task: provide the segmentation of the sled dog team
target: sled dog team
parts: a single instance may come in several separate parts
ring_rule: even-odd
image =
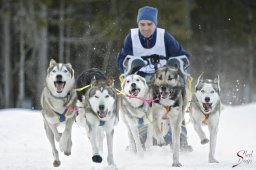
[[[99,69],[90,69],[85,71],[75,79],[75,73],[70,63],[57,63],[52,59],[47,70],[46,83],[41,96],[41,100],[42,112],[46,134],[51,146],[54,159],[53,164],[54,168],[60,166],[59,153],[55,146],[55,142],[59,144],[59,150],[68,156],[71,155],[72,145],[72,140],[71,135],[73,122],[75,122],[85,128],[89,139],[91,143],[92,153],[92,162],[101,163],[103,159],[102,157],[104,136],[106,136],[108,154],[107,159],[108,164],[115,166],[113,151],[113,142],[114,128],[117,124],[119,120],[119,112],[128,130],[129,150],[136,153],[141,154],[153,145],[167,145],[166,137],[170,129],[172,133],[171,137],[172,141],[170,144],[173,149],[173,162],[172,166],[177,167],[183,166],[179,160],[180,138],[181,123],[184,119],[184,114],[188,109],[190,113],[190,119],[193,124],[202,144],[210,143],[208,161],[211,163],[218,163],[215,157],[215,152],[219,120],[221,107],[220,96],[220,81],[218,76],[214,80],[210,79],[203,79],[201,74],[198,78],[193,93],[188,89],[186,80],[180,70],[176,67],[165,66],[158,69],[151,79],[151,84],[147,83],[145,79],[139,75],[133,74],[126,76],[121,83],[121,90],[115,89],[113,79],[106,77],[104,72]],[[207,125],[210,133],[209,140],[202,129],[203,125]]]

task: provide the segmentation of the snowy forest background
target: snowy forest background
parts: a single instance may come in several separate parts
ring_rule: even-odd
[[[255,56],[256,50],[256,0],[227,0],[223,1],[207,0],[125,0],[27,0],[0,0],[0,104],[0,108],[40,108],[39,99],[44,83],[49,60],[53,58],[60,62],[70,62],[78,75],[84,70],[93,67],[101,68],[118,81],[115,85],[119,86],[118,80],[119,72],[115,65],[115,60],[125,37],[131,28],[137,27],[136,18],[138,8],[147,5],[156,6],[159,10],[159,27],[164,28],[174,36],[192,56],[191,61],[190,73],[194,77],[194,81],[201,72],[205,72],[206,77],[213,78],[220,73],[222,92],[222,100],[224,104],[237,105],[256,101],[256,68]]]

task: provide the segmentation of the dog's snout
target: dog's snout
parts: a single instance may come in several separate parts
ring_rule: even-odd
[[[61,80],[62,79],[62,75],[57,75],[56,78],[57,80]]]
[[[164,86],[162,86],[161,89],[162,91],[166,91],[166,87]]]
[[[104,105],[99,105],[99,110],[102,111],[106,108],[105,107]]]
[[[134,83],[132,83],[131,86],[132,88],[136,88],[136,84]]]
[[[205,102],[209,102],[210,101],[210,97],[205,97]]]

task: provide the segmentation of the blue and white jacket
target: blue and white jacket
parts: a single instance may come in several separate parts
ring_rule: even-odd
[[[137,29],[139,37],[140,42],[143,48],[148,49],[152,49],[155,45],[157,41],[157,35],[162,35],[156,32],[163,31],[164,41],[164,47],[161,49],[165,49],[165,56],[172,57],[184,55],[186,55],[190,60],[190,56],[183,48],[173,36],[169,33],[162,29],[157,28],[154,32],[150,37],[146,38],[140,33],[139,29]],[[117,61],[116,62],[118,69],[122,72],[124,72],[123,67],[123,62],[125,58],[127,55],[131,55],[134,56],[134,50],[133,44],[134,38],[132,38],[132,33],[133,31],[133,35],[136,29],[131,29],[131,31],[126,37],[122,48],[117,57]],[[162,51],[161,54],[163,53]]]

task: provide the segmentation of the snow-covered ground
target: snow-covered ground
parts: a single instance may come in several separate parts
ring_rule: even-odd
[[[144,156],[140,157],[124,150],[128,143],[126,128],[121,120],[116,128],[114,142],[114,156],[116,164],[119,170],[160,170],[175,169],[198,170],[202,169],[206,170],[213,169],[232,169],[232,165],[238,164],[239,158],[236,153],[242,150],[246,150],[248,155],[243,157],[243,162],[233,169],[256,169],[256,104],[234,107],[225,107],[221,115],[219,129],[216,152],[216,158],[221,162],[217,164],[208,164],[208,145],[202,145],[190,122],[187,126],[188,130],[189,143],[193,146],[194,151],[190,153],[180,153],[180,160],[183,165],[181,168],[172,168],[172,152],[169,147],[159,147],[155,146],[149,151],[145,152]],[[60,153],[61,166],[57,168],[52,167],[53,159],[49,143],[44,132],[43,121],[40,111],[16,109],[8,109],[4,110],[0,110],[0,170],[48,170],[52,169],[69,170],[110,169],[107,165],[106,160],[106,144],[104,147],[103,164],[94,164],[91,160],[91,147],[88,138],[86,137],[85,130],[75,124],[73,127],[73,147],[71,156],[67,157],[62,153]]]

